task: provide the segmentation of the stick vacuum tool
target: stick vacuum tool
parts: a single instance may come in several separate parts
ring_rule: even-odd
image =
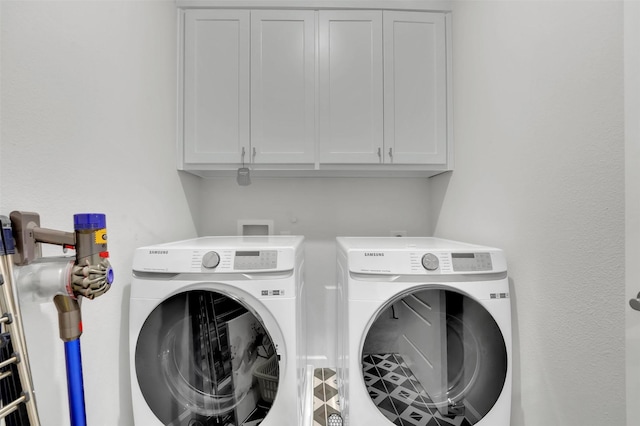
[[[83,330],[79,296],[91,299],[102,295],[109,290],[114,279],[114,274],[108,259],[106,223],[106,215],[99,213],[83,213],[74,215],[74,233],[41,228],[38,214],[27,212],[12,212],[11,217],[16,236],[16,248],[20,255],[15,258],[18,265],[26,265],[41,255],[39,243],[47,243],[75,249],[76,257],[64,294],[56,294],[53,299],[58,315],[60,337],[65,345],[65,355],[67,371],[67,379],[71,426],[86,426],[86,418],[80,346],[79,339]]]

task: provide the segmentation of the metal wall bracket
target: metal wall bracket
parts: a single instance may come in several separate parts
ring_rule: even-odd
[[[35,238],[34,228],[40,228],[40,219],[39,214],[33,212],[13,211],[10,215],[10,219],[12,224],[16,246],[16,252],[14,255],[14,263],[17,265],[25,265],[40,257],[41,257],[41,249]]]

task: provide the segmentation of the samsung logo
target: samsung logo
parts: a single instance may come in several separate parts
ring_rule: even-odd
[[[168,254],[168,250],[149,250],[149,254],[152,255],[164,255]]]
[[[371,256],[380,257],[384,256],[384,253],[380,252],[365,252],[364,255],[366,257]]]

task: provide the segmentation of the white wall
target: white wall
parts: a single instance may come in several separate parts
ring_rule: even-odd
[[[431,179],[435,235],[497,246],[505,249],[508,261],[513,308],[515,363],[512,425],[592,426],[625,424],[624,371],[624,181],[623,88],[623,18],[621,2],[493,1],[455,1],[453,14],[454,98],[456,169],[451,175]]]
[[[631,309],[627,301],[638,296],[640,289],[640,270],[637,266],[637,262],[640,257],[640,102],[640,28],[637,24],[640,20],[640,2],[626,0],[625,5],[625,191],[625,196],[626,276],[626,294],[624,306],[626,310],[626,383],[627,419],[640,419],[640,404],[636,404],[640,397],[640,313]]]
[[[103,297],[82,303],[84,326],[82,341],[88,425],[132,425],[128,353],[128,299],[133,251],[137,246],[193,236],[195,231],[187,196],[198,182],[194,177],[177,175],[175,167],[176,97],[176,14],[173,1],[138,2],[134,1],[85,2],[71,1],[2,1],[1,88],[1,187],[0,214],[8,215],[13,209],[39,212],[43,227],[72,231],[74,213],[89,211],[106,213],[111,259],[116,275],[112,289]],[[51,302],[40,306],[32,303],[23,307],[40,414],[43,425],[63,425],[68,423],[63,345],[58,337],[56,309]]]
[[[308,317],[308,349],[313,363],[318,367],[336,366],[334,332],[336,325],[335,260],[335,236],[389,236],[391,231],[406,231],[409,236],[425,236],[429,235],[428,182],[424,179],[397,178],[393,179],[323,179],[305,178],[300,179],[254,179],[250,186],[241,187],[232,179],[205,180],[202,184],[202,207],[203,215],[199,228],[199,235],[223,235],[236,234],[237,219],[265,219],[274,220],[274,234],[286,233],[305,236],[306,282],[309,294],[306,309]]]

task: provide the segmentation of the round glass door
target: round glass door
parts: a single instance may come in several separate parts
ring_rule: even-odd
[[[196,290],[178,294],[164,301],[152,311],[142,327],[136,346],[135,359],[136,373],[142,393],[149,407],[164,425],[179,426],[234,426],[248,424],[259,424],[269,411],[277,391],[279,376],[279,366],[274,343],[260,319],[244,305],[229,296],[213,291]]]
[[[377,408],[394,424],[431,424],[433,418],[437,424],[473,425],[487,415],[498,399],[505,383],[507,372],[507,352],[503,336],[495,320],[483,306],[466,295],[454,291],[439,289],[418,289],[389,302],[376,317],[367,333],[362,352],[362,373],[368,392]]]

